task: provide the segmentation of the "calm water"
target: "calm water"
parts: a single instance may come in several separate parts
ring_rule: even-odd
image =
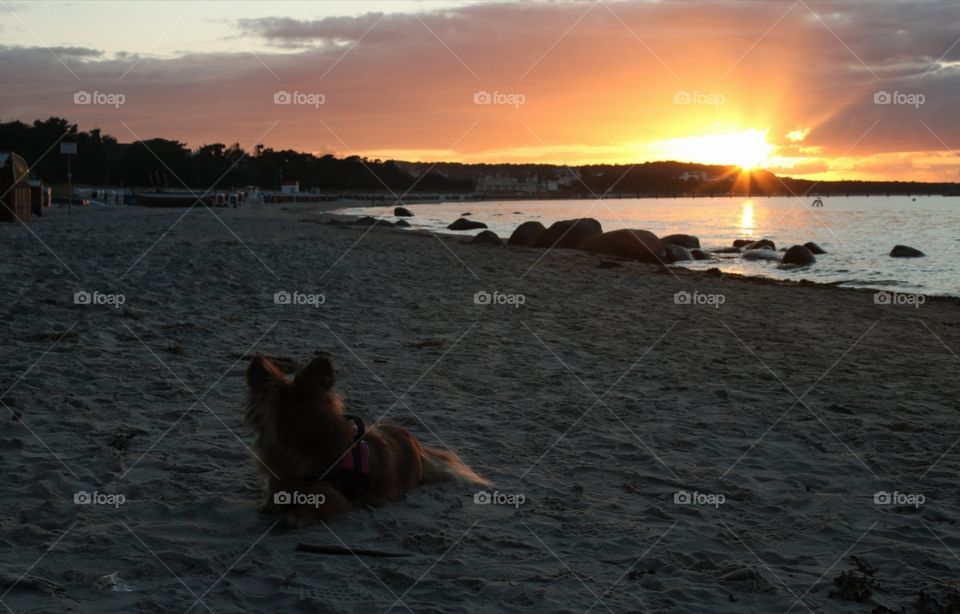
[[[445,227],[467,210],[473,220],[482,221],[502,237],[507,237],[522,221],[537,220],[548,226],[554,221],[579,217],[596,217],[605,230],[640,227],[661,236],[677,232],[697,235],[705,249],[730,246],[736,238],[769,238],[776,242],[778,248],[813,240],[829,252],[810,267],[796,270],[778,270],[776,262],[742,260],[734,255],[722,255],[719,263],[706,261],[680,264],[692,268],[718,267],[726,271],[755,276],[836,283],[853,287],[866,287],[918,293],[960,296],[960,198],[920,197],[825,197],[823,208],[811,208],[812,198],[709,198],[483,202],[409,205],[416,216],[408,219],[412,226],[452,234],[473,235],[480,231],[452,232]],[[888,254],[896,243],[918,248],[927,254],[926,258],[908,259],[890,258]],[[369,215],[394,220],[391,207],[346,208],[343,213]]]

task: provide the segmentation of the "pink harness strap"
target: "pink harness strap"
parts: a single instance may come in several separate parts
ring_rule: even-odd
[[[370,457],[371,455],[369,445],[363,441],[359,441],[353,448],[338,464],[338,468],[354,471],[364,475],[370,475]]]

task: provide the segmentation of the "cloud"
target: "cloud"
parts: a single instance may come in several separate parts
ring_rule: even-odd
[[[301,20],[285,17],[274,17],[255,19],[238,19],[238,27],[242,34],[263,38],[273,43],[290,44],[294,43],[303,44],[356,42],[376,24],[384,19],[383,13],[370,13],[357,17],[334,17],[321,20]]]
[[[746,3],[740,2],[574,3],[487,3],[413,14],[392,13],[300,20],[285,16],[237,21],[237,34],[258,50],[265,44],[275,52],[186,53],[174,58],[150,58],[148,49],[129,49],[130,57],[104,55],[92,47],[63,48],[57,55],[81,78],[76,80],[47,49],[0,47],[0,79],[19,86],[5,96],[3,117],[28,119],[55,114],[105,128],[123,140],[134,139],[125,124],[139,136],[168,136],[193,144],[239,140],[248,147],[271,126],[267,145],[344,154],[372,152],[450,152],[451,158],[496,160],[503,155],[565,163],[643,159],[648,144],[673,138],[752,128],[766,130],[783,154],[807,158],[785,135],[802,129],[804,151],[818,151],[818,165],[836,166],[834,157],[897,154],[903,173],[919,170],[903,163],[914,152],[944,152],[944,144],[960,149],[960,127],[953,119],[960,100],[960,45],[955,45],[960,6],[952,3]],[[124,93],[127,102],[119,109],[72,105],[72,93],[79,89]],[[874,104],[877,91],[923,94],[923,105]],[[323,105],[274,105],[274,93],[324,94]],[[481,91],[524,96],[523,105],[474,104],[474,94]],[[723,95],[720,105],[675,104],[675,93],[681,91]],[[889,174],[901,171],[878,163],[872,167]],[[924,173],[948,172],[939,166],[920,169]]]

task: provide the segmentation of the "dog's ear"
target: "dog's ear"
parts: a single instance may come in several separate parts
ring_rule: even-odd
[[[332,363],[328,356],[321,355],[316,357],[306,366],[298,372],[295,379],[296,383],[314,388],[318,388],[325,391],[329,391],[333,386],[335,382],[335,371]]]
[[[265,385],[272,382],[277,382],[286,383],[285,377],[281,370],[277,367],[267,358],[259,354],[252,356],[246,371],[246,379],[248,386],[251,390],[259,390]]]

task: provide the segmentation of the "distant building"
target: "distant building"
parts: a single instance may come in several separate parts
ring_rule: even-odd
[[[300,186],[299,181],[285,181],[281,183],[281,193],[286,194],[296,194],[300,192]]]
[[[710,176],[707,172],[701,171],[688,171],[683,173],[677,177],[680,180],[685,181],[696,180],[694,181],[704,182],[709,180]]]
[[[540,180],[537,175],[529,175],[522,178],[508,175],[495,174],[493,175],[482,175],[477,180],[477,191],[483,193],[531,194],[559,191],[559,181],[552,179]]]

